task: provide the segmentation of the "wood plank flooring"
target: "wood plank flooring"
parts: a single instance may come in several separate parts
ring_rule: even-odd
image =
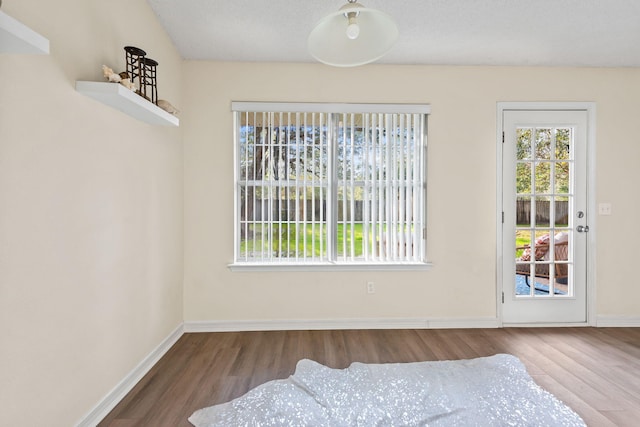
[[[640,328],[506,328],[501,329],[281,331],[257,332],[186,333],[101,423],[101,427],[163,426],[180,427],[192,426],[187,419],[195,410],[234,399],[266,381],[285,378],[293,373],[298,359],[307,358],[334,368],[346,368],[351,362],[378,363],[407,362],[474,358],[501,353],[513,354],[521,359],[536,382],[574,409],[589,426],[640,426]]]

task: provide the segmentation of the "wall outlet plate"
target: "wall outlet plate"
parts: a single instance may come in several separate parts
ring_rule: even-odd
[[[598,211],[599,215],[611,215],[612,213],[612,208],[611,203],[600,203],[598,206]]]

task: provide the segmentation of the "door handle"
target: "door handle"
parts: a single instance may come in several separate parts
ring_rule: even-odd
[[[589,227],[587,226],[578,225],[576,228],[576,231],[579,232],[589,232]]]

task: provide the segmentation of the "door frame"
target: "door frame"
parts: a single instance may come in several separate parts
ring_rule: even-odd
[[[508,111],[565,111],[578,110],[587,112],[587,138],[586,145],[587,165],[587,218],[589,218],[589,230],[586,237],[586,281],[587,303],[586,312],[587,318],[585,323],[569,323],[545,324],[545,326],[595,326],[596,318],[596,239],[597,231],[595,190],[596,152],[596,102],[497,102],[496,150],[497,182],[496,196],[496,311],[499,327],[512,326],[503,322],[503,291],[504,287],[503,266],[504,257],[503,238],[503,143],[503,112]],[[519,327],[534,326],[541,326],[538,324],[518,324]]]

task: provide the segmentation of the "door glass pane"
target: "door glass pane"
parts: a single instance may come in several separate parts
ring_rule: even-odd
[[[556,159],[562,160],[566,160],[570,158],[571,131],[571,129],[556,129],[556,146],[555,151],[556,155]]]
[[[517,130],[517,135],[516,160],[528,160],[532,159],[531,152],[531,139],[532,129],[522,128]]]
[[[518,196],[516,200],[516,223],[518,227],[527,227],[531,226],[531,198],[529,197]]]
[[[554,226],[557,228],[563,228],[568,227],[569,213],[569,197],[556,196],[555,199],[555,217]]]
[[[541,194],[548,194],[552,193],[551,180],[551,167],[552,163],[548,162],[544,162],[536,164],[535,169],[535,187],[536,193]]]
[[[525,163],[517,163],[516,168],[516,194],[531,194],[531,172],[532,164],[527,162]]]
[[[555,194],[565,194],[569,193],[569,188],[570,166],[570,162],[557,162],[555,165]]]
[[[551,213],[550,206],[550,202],[548,197],[535,197],[536,221],[536,227],[548,227],[550,223],[550,217]]]
[[[568,284],[569,270],[572,266],[569,262],[569,241],[570,233],[566,230],[555,233],[553,240],[553,255],[550,260],[555,261],[553,274],[555,275],[555,281],[553,281],[554,289],[556,295],[569,295]]]
[[[516,226],[515,247],[516,269],[515,296],[525,298],[553,298],[571,295],[569,278],[571,274],[572,264],[569,254],[569,212],[571,196],[570,180],[571,170],[571,130],[563,128],[518,129],[517,138],[516,187]]]
[[[529,250],[531,243],[531,235],[532,235],[530,230],[516,230],[516,258],[520,261],[530,261],[530,250]]]
[[[536,132],[535,150],[536,155],[536,159],[547,160],[551,159],[551,149],[552,133],[552,129],[537,129]]]

